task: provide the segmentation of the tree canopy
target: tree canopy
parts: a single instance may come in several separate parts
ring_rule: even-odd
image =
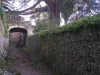
[[[49,16],[49,21],[50,19],[49,24],[50,22],[52,26],[50,27],[56,27],[60,25],[60,14],[62,14],[62,16],[64,19],[65,23],[71,22],[69,21],[71,20],[75,20],[81,17],[91,15],[90,13],[95,14],[93,13],[98,13],[100,9],[100,0],[1,0],[2,1],[2,5],[5,11],[8,12],[9,10],[9,12],[18,14],[23,15],[29,15],[31,14],[33,18],[35,16],[33,15],[39,12],[47,12]],[[17,2],[16,1],[20,3],[20,9],[15,10],[15,6],[14,8],[13,3]],[[36,7],[43,1],[46,3],[46,6],[42,7],[43,6],[39,7]],[[33,4],[32,6],[27,8],[28,7],[26,7],[29,2],[30,2],[33,1],[35,2],[31,4]],[[24,9],[21,9],[22,8]]]

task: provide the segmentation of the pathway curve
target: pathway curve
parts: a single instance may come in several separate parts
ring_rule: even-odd
[[[22,75],[53,75],[51,71],[39,60],[35,57],[31,58],[30,58],[28,54],[24,52],[22,48],[18,48],[13,45],[11,45],[10,48],[10,55],[9,53],[10,57],[15,58],[17,59],[13,62],[12,67],[13,68],[17,71]]]

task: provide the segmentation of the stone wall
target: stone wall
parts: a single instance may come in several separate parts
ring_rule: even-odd
[[[7,51],[8,43],[8,39],[6,38],[4,38],[3,26],[1,18],[0,19],[0,62],[4,60],[5,60],[5,58],[7,55]]]
[[[7,56],[7,52],[8,44],[8,39],[3,37],[4,36],[0,36],[0,61],[4,61]]]
[[[92,31],[87,30],[84,31],[84,30],[78,33],[73,33],[75,32],[70,33],[66,33],[62,35],[63,34],[59,35],[49,36],[41,39],[35,35],[30,37],[28,43],[27,41],[28,47],[31,51],[32,49],[33,55],[35,54],[41,57],[43,61],[47,64],[47,66],[51,69],[58,75],[93,75],[91,74],[95,75],[95,74],[99,75],[100,73],[99,74],[100,66],[100,58],[99,60],[100,56],[100,31],[96,32],[97,31],[92,32]]]
[[[81,27],[77,29],[72,29],[72,27],[70,31],[61,32],[60,34],[57,30],[54,31],[57,31],[57,33],[55,33],[49,34],[52,32],[46,32],[49,33],[44,35],[47,35],[42,37],[38,35],[40,34],[36,34],[28,38],[27,44],[27,48],[33,52],[33,56],[34,54],[38,56],[44,61],[49,68],[57,75],[100,75],[100,27],[99,23],[96,22],[96,24],[91,23],[89,23],[94,25]],[[94,22],[93,19],[92,21]]]
[[[26,44],[29,51],[31,51],[31,53],[35,56],[41,57],[40,53],[41,55],[41,43],[40,39],[39,34],[34,34],[36,35],[32,35],[28,36]]]

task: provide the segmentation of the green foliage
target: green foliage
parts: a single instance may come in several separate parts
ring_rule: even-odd
[[[40,36],[43,37],[44,37],[48,35],[63,34],[61,33],[68,32],[74,32],[79,31],[84,28],[95,28],[93,27],[99,28],[100,26],[100,15],[98,15],[94,16],[85,18],[82,18],[78,20],[74,21],[73,22],[68,24],[61,27],[55,28],[51,30],[45,31],[40,32]]]
[[[4,68],[4,67],[9,65],[7,61],[0,61],[0,68]]]
[[[6,17],[3,10],[2,9],[1,7],[0,10],[0,14],[3,24],[4,32],[4,36],[7,37],[8,35],[8,26],[6,22]]]
[[[42,23],[39,24],[35,26],[32,27],[34,28],[33,32],[39,32],[45,30],[47,30],[49,27],[48,23],[47,25]]]
[[[74,0],[59,0],[60,8],[61,13],[63,18],[64,18],[65,22],[67,21],[69,16],[73,13],[73,9],[76,2],[76,0],[72,1]]]
[[[32,52],[27,48],[23,48],[24,51],[29,54],[32,55]]]
[[[13,63],[18,60],[18,57],[14,58],[16,57],[11,57],[7,56],[4,61],[0,61],[0,69],[1,69],[5,71],[9,71],[8,72],[13,74],[16,75],[22,75],[20,73],[15,70],[12,66]],[[1,72],[0,74],[1,75]],[[3,74],[3,73],[2,72],[2,74]]]
[[[33,32],[38,32],[49,29],[50,27],[49,28],[50,24],[49,26],[49,21],[47,13],[40,13],[42,14],[38,15],[37,19],[35,20],[36,24],[37,25],[32,27],[34,28]]]
[[[19,71],[18,73],[14,74],[17,75],[21,75]]]
[[[9,69],[10,71],[11,65],[14,61],[11,60],[13,59],[8,59],[8,56],[7,59],[8,60],[0,61],[0,68],[5,69]]]

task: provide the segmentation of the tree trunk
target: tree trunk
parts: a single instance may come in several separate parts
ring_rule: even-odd
[[[59,4],[59,0],[48,0],[48,3],[46,2],[48,5],[48,10],[50,23],[50,28],[55,28],[60,26],[60,11]]]

